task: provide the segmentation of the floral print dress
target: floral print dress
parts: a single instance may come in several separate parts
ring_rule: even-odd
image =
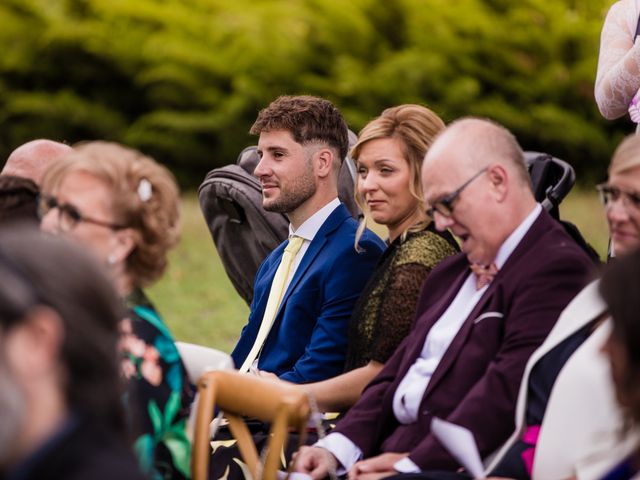
[[[137,289],[127,299],[128,317],[122,320],[120,347],[122,372],[128,384],[124,400],[134,439],[134,449],[142,469],[152,480],[181,479],[190,479],[190,466],[191,446],[185,431],[193,395],[193,390],[170,332],[142,291]]]

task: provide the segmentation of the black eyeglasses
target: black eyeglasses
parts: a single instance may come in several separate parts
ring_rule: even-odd
[[[603,205],[607,206],[616,201],[622,198],[623,199],[623,203],[627,208],[631,207],[635,210],[640,210],[640,194],[636,192],[628,191],[619,188],[605,183],[595,186],[599,193],[600,199]]]
[[[65,233],[72,230],[81,222],[89,223],[115,230],[127,228],[127,226],[95,219],[84,215],[73,205],[66,203],[60,203],[55,197],[47,195],[40,194],[38,200],[38,215],[41,220],[53,209],[58,209],[58,227],[60,231]]]
[[[453,192],[435,201],[430,208],[427,209],[427,214],[433,219],[436,212],[445,217],[451,217],[453,213],[455,201],[466,187],[475,179],[488,170],[487,166],[478,172],[465,182],[457,189]]]

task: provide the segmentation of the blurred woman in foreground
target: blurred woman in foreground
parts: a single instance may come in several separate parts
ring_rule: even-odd
[[[604,272],[600,287],[600,292],[608,307],[612,325],[611,333],[602,349],[609,361],[616,397],[629,423],[627,427],[637,429],[640,424],[640,348],[640,319],[638,315],[640,309],[640,250],[614,263]],[[603,480],[624,480],[640,478],[640,445],[636,442],[635,447],[631,453],[605,476]]]
[[[179,236],[179,195],[175,180],[168,170],[140,153],[116,144],[104,142],[90,142],[79,146],[50,167],[43,178],[40,204],[41,228],[46,231],[67,236],[88,248],[107,268],[118,292],[126,302],[128,314],[121,322],[122,373],[128,381],[128,392],[125,398],[130,424],[137,439],[134,446],[144,472],[155,478],[190,478],[190,444],[184,432],[192,396],[190,384],[171,334],[141,289],[156,281],[164,272],[167,262],[167,252],[177,243]]]
[[[0,478],[26,480],[143,479],[128,444],[121,398],[121,383],[117,348],[118,328],[122,307],[112,286],[95,260],[66,241],[47,237],[32,226],[28,228],[14,226],[0,231]]]

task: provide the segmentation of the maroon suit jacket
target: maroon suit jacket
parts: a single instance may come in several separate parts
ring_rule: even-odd
[[[543,211],[500,270],[455,337],[433,374],[422,400],[417,421],[407,425],[400,424],[394,417],[392,403],[396,388],[420,354],[428,332],[450,304],[470,272],[468,261],[463,253],[446,259],[433,270],[424,283],[416,313],[416,322],[411,333],[398,348],[377,377],[367,386],[361,398],[339,423],[334,431],[344,434],[361,449],[365,458],[384,452],[410,452],[409,458],[422,469],[457,469],[460,465],[439,443],[430,432],[431,419],[436,416],[468,428],[474,435],[482,456],[486,457],[505,442],[514,428],[514,413],[520,383],[527,359],[545,338],[564,308],[588,281],[593,264],[559,224]]]

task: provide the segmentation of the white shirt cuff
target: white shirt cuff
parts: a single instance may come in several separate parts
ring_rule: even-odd
[[[340,433],[330,433],[329,435],[315,443],[314,446],[324,448],[334,455],[340,464],[337,469],[336,475],[343,475],[350,470],[353,465],[362,458],[362,451],[348,438]]]
[[[418,473],[422,470],[407,456],[400,460],[395,463],[393,467],[397,471],[401,473]]]

